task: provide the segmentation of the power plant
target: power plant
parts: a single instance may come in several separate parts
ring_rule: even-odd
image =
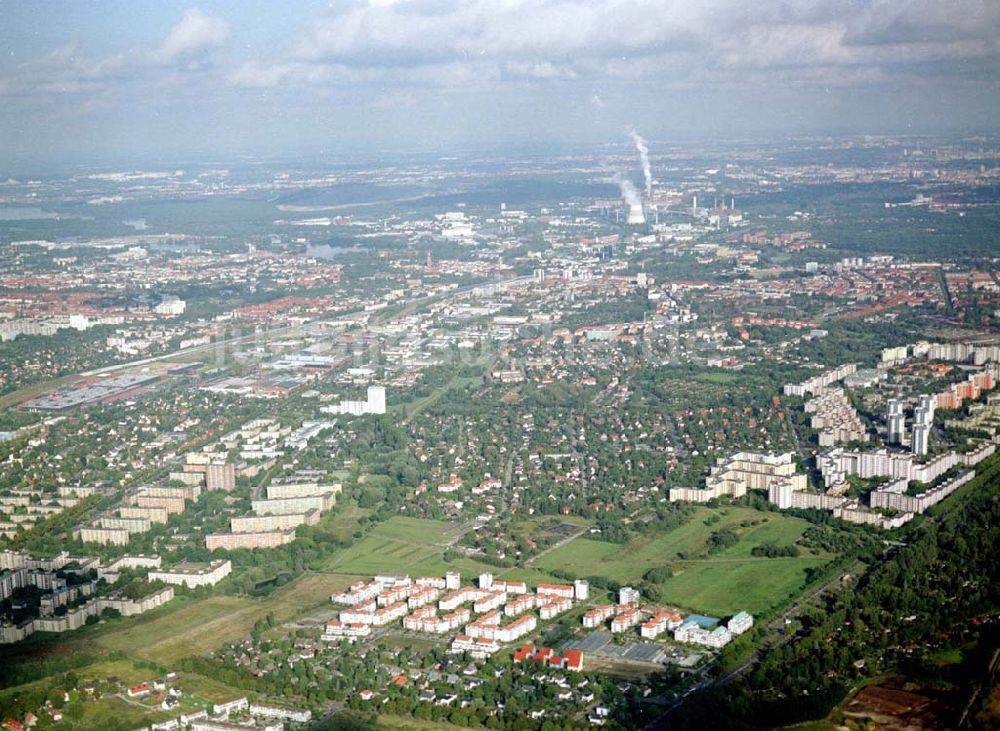
[[[632,182],[619,175],[616,177],[616,181],[619,186],[622,197],[628,207],[628,213],[626,221],[627,225],[641,225],[645,224],[645,217],[642,199],[640,194]]]
[[[645,217],[642,205],[639,203],[637,204],[630,204],[627,220],[627,224],[632,225],[641,225],[645,224]]]

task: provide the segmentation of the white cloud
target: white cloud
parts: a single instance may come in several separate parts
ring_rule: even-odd
[[[358,82],[363,80],[356,74],[334,64],[325,65],[311,64],[294,61],[289,61],[276,64],[249,62],[240,65],[227,75],[227,79],[232,85],[248,88],[272,88],[286,83],[312,85],[317,85],[351,81]]]
[[[176,25],[172,28],[158,48],[152,54],[152,58],[160,63],[169,64],[186,61],[222,46],[229,38],[229,23],[223,19],[194,8],[188,8]]]
[[[327,14],[307,25],[279,65],[291,61],[304,66],[380,70],[379,80],[410,78],[413,68],[463,65],[480,69],[492,63],[499,79],[559,82],[587,78],[678,81],[691,74],[712,72],[738,82],[740,71],[754,68],[803,69],[802,81],[815,82],[815,68],[890,67],[895,64],[958,58],[1000,59],[1000,4],[986,0],[955,0],[944,5],[937,0],[800,0],[750,3],[743,0],[458,0],[409,0],[387,1],[346,0],[334,4]],[[856,78],[882,78],[879,74],[851,74]],[[306,76],[300,72],[287,78],[302,80]]]
[[[208,65],[208,54],[222,46],[229,36],[229,24],[223,19],[209,15],[195,8],[187,9],[179,21],[172,27],[159,45],[154,49],[133,47],[125,51],[100,58],[88,57],[76,41],[65,44],[36,59],[21,64],[0,78],[0,95],[19,94],[33,94],[78,95],[100,93],[118,85],[135,82],[154,83],[175,81],[187,71],[203,69]]]
[[[993,0],[761,0],[354,0],[334,0],[328,11],[260,55],[208,73],[214,53],[230,40],[230,21],[193,7],[185,11],[158,43],[103,57],[88,57],[73,43],[0,75],[0,93],[92,94],[117,88],[134,93],[138,84],[187,86],[190,92],[293,87],[354,87],[366,92],[395,94],[409,86],[455,91],[492,91],[522,86],[581,85],[585,101],[598,83],[622,86],[653,83],[663,88],[692,88],[696,85],[738,86],[743,84],[824,87],[912,80],[918,67],[924,73],[997,84],[1000,67],[1000,2]]]
[[[224,45],[229,36],[229,24],[224,19],[207,14],[196,8],[189,8],[184,13],[181,19],[170,31],[159,47],[152,54],[152,58],[160,63],[169,64],[187,60]]]
[[[404,110],[415,109],[418,105],[417,97],[412,93],[406,92],[404,93],[385,93],[377,97],[368,104],[368,108],[381,111]]]

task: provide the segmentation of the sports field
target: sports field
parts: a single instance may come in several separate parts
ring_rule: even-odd
[[[643,536],[623,545],[604,542],[588,538],[578,538],[539,558],[535,565],[540,570],[565,570],[580,576],[603,576],[621,583],[639,583],[646,571],[654,567],[671,566],[676,576],[659,585],[665,600],[682,608],[717,614],[731,613],[740,609],[757,612],[781,605],[797,593],[804,582],[807,570],[823,565],[835,557],[828,555],[806,555],[796,558],[756,558],[750,553],[755,546],[793,544],[809,524],[800,519],[774,513],[762,513],[748,508],[699,508],[691,519],[682,526],[658,535]],[[710,535],[721,528],[729,528],[739,536],[738,544],[717,553],[709,553],[707,541]],[[757,525],[740,525],[764,520]],[[716,523],[709,516],[720,516]]]

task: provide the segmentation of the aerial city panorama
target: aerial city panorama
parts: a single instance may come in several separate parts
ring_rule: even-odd
[[[293,0],[0,1],[0,730],[291,731],[662,729],[683,731],[1000,729],[1000,3],[972,0]]]

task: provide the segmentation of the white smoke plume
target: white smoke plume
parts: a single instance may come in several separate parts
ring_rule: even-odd
[[[640,156],[645,181],[646,197],[651,197],[652,178],[648,147],[644,139],[637,133],[635,129],[630,129],[629,134]]]
[[[641,208],[642,204],[641,197],[638,191],[632,182],[619,174],[615,176],[614,180],[620,188],[621,194],[627,205],[631,207],[636,206]]]

